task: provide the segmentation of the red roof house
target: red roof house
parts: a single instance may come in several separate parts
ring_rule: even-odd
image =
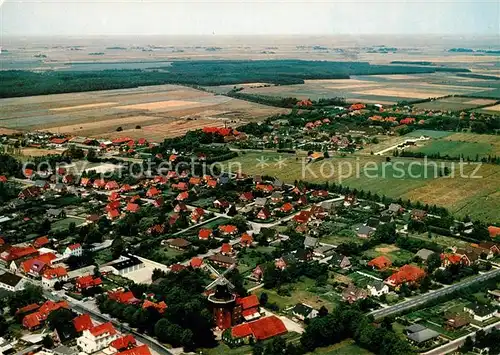
[[[220,225],[219,228],[220,232],[226,235],[231,234],[233,234],[237,233],[238,229],[236,226],[232,225]]]
[[[392,265],[392,261],[387,257],[383,255],[381,255],[369,261],[367,265],[377,269],[379,270],[383,270],[386,269]]]
[[[189,193],[186,191],[179,193],[176,198],[177,201],[183,201],[187,199],[188,197],[189,199]]]
[[[275,315],[263,318],[248,323],[244,323],[236,326],[231,329],[231,336],[236,339],[239,338],[253,337],[255,340],[260,341],[268,339],[275,336],[282,335],[287,333],[287,329],[282,320]]]
[[[489,226],[488,228],[489,234],[491,238],[494,238],[500,235],[500,227],[493,226]]]
[[[130,349],[136,346],[137,344],[136,340],[135,339],[131,334],[128,334],[111,342],[109,346],[116,350],[116,352],[118,352]]]
[[[107,190],[112,190],[119,189],[119,186],[117,182],[115,181],[110,181],[106,183],[105,188]]]
[[[197,257],[193,257],[190,262],[190,266],[193,268],[200,268],[203,264],[203,259]]]
[[[418,283],[421,279],[425,277],[426,274],[424,270],[412,265],[407,264],[400,268],[399,270],[384,281],[388,285],[393,287],[397,287],[405,283]]]
[[[199,230],[199,234],[198,235],[200,240],[208,240],[210,237],[212,233],[212,231],[211,229],[207,229],[203,228]]]
[[[38,249],[50,243],[50,242],[47,236],[43,236],[38,238],[34,241],[33,246]]]
[[[233,253],[233,249],[231,244],[227,243],[223,243],[221,247],[221,254],[224,255],[232,255]]]
[[[88,330],[94,327],[93,323],[89,314],[83,314],[78,316],[73,319],[73,324],[75,329],[77,333],[80,333],[84,331],[84,330]]]
[[[134,347],[128,350],[123,351],[118,353],[117,355],[151,355],[151,353],[147,345],[142,345],[140,346]]]
[[[127,212],[135,213],[139,211],[140,210],[140,206],[138,204],[132,203],[128,203],[126,208]]]
[[[102,285],[102,281],[100,277],[95,278],[91,275],[87,275],[89,276],[84,276],[80,277],[77,279],[75,284],[76,288],[80,290],[84,290]]]
[[[240,243],[243,247],[244,246],[248,247],[252,245],[253,241],[253,237],[250,235],[246,233],[245,233],[241,235]]]
[[[146,192],[146,196],[150,198],[154,197],[160,194],[161,192],[161,191],[157,189],[157,188],[153,186]]]

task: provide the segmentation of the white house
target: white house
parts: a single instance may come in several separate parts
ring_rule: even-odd
[[[19,276],[8,272],[6,272],[0,275],[0,288],[2,288],[12,292],[15,292],[23,290],[27,282],[27,280],[22,277]]]
[[[83,252],[82,246],[78,243],[77,244],[73,244],[68,246],[65,250],[63,254],[65,258],[67,258],[71,256],[82,256]]]
[[[89,330],[84,330],[81,337],[77,338],[77,345],[81,348],[84,353],[90,354],[107,348],[112,341],[116,340],[119,336],[117,332],[109,321],[108,323],[104,323],[94,327]]]
[[[480,304],[472,303],[464,307],[464,311],[472,315],[474,319],[474,320],[482,322],[486,321],[494,317],[498,317],[498,312],[496,308],[490,305],[486,305]]]
[[[318,316],[318,311],[310,306],[303,303],[297,303],[292,309],[292,314],[299,319],[303,321],[306,319],[312,319]]]
[[[378,281],[374,280],[374,281],[368,284],[367,287],[368,291],[370,295],[375,297],[379,297],[384,294],[388,294],[389,292],[389,287],[381,281]]]
[[[69,279],[68,274],[65,268],[60,266],[54,268],[50,268],[45,271],[42,276],[42,287],[46,289],[50,289],[54,288],[54,285],[58,282],[62,283],[67,281]]]

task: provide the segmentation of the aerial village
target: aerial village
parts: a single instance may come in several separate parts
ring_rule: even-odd
[[[159,144],[123,136],[112,141],[35,132],[1,138],[10,153],[22,146],[63,152],[49,155],[46,167],[25,166],[8,154],[1,157],[6,168],[0,180],[3,204],[0,208],[0,283],[2,308],[0,354],[97,354],[142,355],[191,352],[215,347],[225,353],[282,338],[289,344],[307,344],[309,323],[353,304],[376,325],[390,317],[395,340],[416,352],[425,353],[462,340],[469,335],[489,330],[499,324],[500,286],[500,226],[453,215],[443,208],[346,187],[334,182],[316,183],[304,181],[286,182],[268,172],[261,174],[227,171],[203,172],[203,163],[222,162],[239,156],[229,146],[240,149],[267,148],[306,151],[309,162],[365,150],[394,124],[425,126],[425,120],[405,117],[412,112],[402,112],[400,118],[379,115],[383,107],[362,116],[365,104],[336,110],[332,116],[294,125],[278,120],[237,129],[208,127]],[[319,131],[339,119],[368,121],[370,130],[350,127],[346,131],[329,135],[326,141]],[[134,169],[146,159],[151,163],[137,175]],[[403,146],[417,144],[417,140],[403,142]],[[169,169],[160,165],[168,161]]]

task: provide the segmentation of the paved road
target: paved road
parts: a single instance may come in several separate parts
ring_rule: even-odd
[[[375,316],[373,317],[377,319],[396,314],[405,310],[428,302],[439,297],[469,286],[475,283],[484,281],[500,275],[500,269],[495,269],[458,283],[433,291],[421,295],[408,300],[386,308],[373,311],[368,314]]]

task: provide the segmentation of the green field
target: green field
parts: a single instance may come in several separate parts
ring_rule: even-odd
[[[454,132],[442,131],[420,129],[411,132],[405,135],[404,137],[414,137],[427,136],[435,139],[437,138],[441,138],[449,136],[454,134]]]
[[[445,207],[461,216],[468,215],[475,218],[492,222],[500,221],[500,216],[497,211],[500,210],[500,165],[484,164],[472,175],[476,168],[475,164],[464,167],[463,175],[456,166],[455,176],[434,178],[436,169],[435,164],[424,165],[420,159],[392,158],[392,163],[385,163],[385,156],[350,155],[343,157],[335,155],[326,160],[305,164],[305,156],[264,152],[248,152],[224,163],[226,169],[235,172],[239,170],[249,175],[267,175],[274,176],[287,183],[292,183],[297,180],[320,183],[329,182],[367,191],[390,197],[407,199]],[[281,158],[286,165],[280,167],[276,162]],[[446,166],[450,166],[452,162],[442,162]]]
[[[70,224],[73,223],[77,226],[85,221],[84,220],[71,217],[67,217],[67,218],[62,219],[51,223],[51,231],[61,231],[67,229]]]
[[[439,153],[442,157],[443,156],[447,155],[451,157],[458,157],[463,156],[466,160],[468,156],[471,159],[475,159],[477,155],[480,157],[488,155],[492,152],[492,145],[485,143],[468,142],[444,140],[434,140],[422,147],[416,150],[427,155],[435,154]]]
[[[485,103],[479,101],[475,102],[473,98],[465,97],[450,97],[442,99],[421,103],[414,105],[418,109],[441,111],[457,111],[468,110],[473,109],[477,107],[483,106]],[[494,103],[494,101],[491,102]]]
[[[374,354],[369,351],[357,345],[353,340],[349,339],[333,345],[326,347],[316,349],[312,354],[323,355],[367,355]]]

